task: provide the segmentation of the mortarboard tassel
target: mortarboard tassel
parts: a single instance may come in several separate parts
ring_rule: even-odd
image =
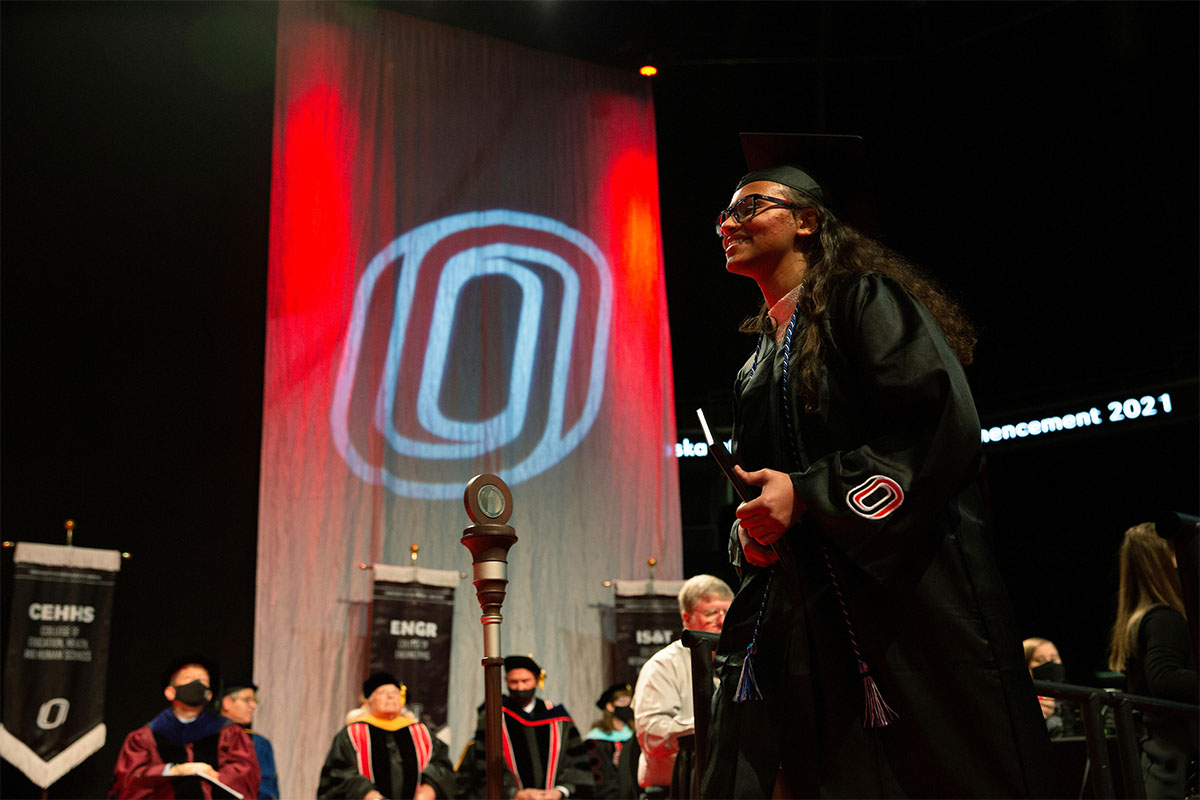
[[[753,658],[757,650],[757,638],[775,568],[772,566],[765,584],[759,610],[751,640],[747,647],[738,682],[733,699],[734,702],[740,703],[753,699],[762,699],[762,694],[758,686],[753,665]]]
[[[862,675],[865,707],[864,722],[864,727],[871,728],[880,728],[885,727],[900,716],[884,701],[878,686],[871,675],[867,664],[860,657],[858,663],[859,673]]]
[[[884,728],[900,716],[886,702],[863,657],[856,637],[852,620],[833,565],[828,546],[822,542],[822,547],[829,577],[841,608],[849,641],[857,661],[859,673],[862,677],[864,694],[864,728]],[[787,328],[782,351],[782,378],[781,385],[783,417],[794,459],[798,466],[801,462],[796,447],[796,440],[791,419],[791,410],[788,386],[790,351],[797,316],[800,312],[799,297]]]
[[[762,695],[757,685],[753,667],[754,646],[752,643],[747,649],[747,653],[744,659],[738,683],[733,700],[735,702],[741,703],[751,699],[762,699]]]
[[[846,603],[838,582],[836,572],[833,566],[828,547],[823,543],[822,547],[829,575],[845,621],[849,640],[858,664],[858,670],[863,679],[864,701],[864,728],[884,728],[899,716],[884,700],[858,645]]]

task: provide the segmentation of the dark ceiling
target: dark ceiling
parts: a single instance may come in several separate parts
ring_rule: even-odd
[[[710,222],[744,168],[736,134],[747,129],[861,134],[866,138],[884,238],[958,294],[982,333],[971,378],[984,419],[1195,378],[1198,359],[1197,180],[1197,37],[1198,3],[718,2],[442,1],[360,3],[504,38],[519,44],[631,70],[651,55],[661,71],[652,81],[656,111],[663,243],[678,407],[709,403],[720,420],[729,380],[751,345],[734,330],[759,302],[754,284],[725,274]],[[104,235],[114,226],[132,227],[147,248],[170,230],[161,215],[180,221],[211,205],[214,223],[245,244],[249,258],[265,258],[274,42],[274,6],[266,3],[7,3],[3,53],[6,288],[25,278],[11,269],[23,257],[42,259],[41,246],[83,238],[97,258],[113,258]],[[73,232],[62,231],[64,197],[77,183],[106,197],[99,209],[80,196]],[[180,276],[138,273],[137,283],[177,294]],[[183,169],[178,153],[231,162],[220,171]],[[106,291],[93,270],[63,284]],[[228,215],[228,197],[245,197],[249,214]],[[226,325],[237,325],[243,310],[222,304]],[[201,61],[179,52],[199,42],[208,56]],[[164,197],[144,188],[165,180]],[[197,66],[223,74],[193,75]]]
[[[748,345],[730,332],[757,301],[755,287],[724,276],[707,224],[743,169],[736,134],[744,130],[850,133],[866,136],[886,241],[914,259],[959,295],[983,332],[972,380],[985,417],[1195,374],[1197,285],[1197,5],[1180,3],[724,2],[537,2],[395,2],[382,7],[623,69],[654,61],[664,242],[679,406],[720,396]],[[1163,313],[1163,304],[1182,304],[1186,314]]]
[[[379,2],[372,5],[509,40],[527,46],[616,67],[636,68],[649,61],[664,69],[733,64],[805,64],[858,61],[875,63],[940,56],[989,38],[1005,36],[1054,15],[1070,2],[997,2],[985,3],[909,2],[704,2],[663,0],[594,2],[539,0],[520,2],[422,0],[415,2]]]

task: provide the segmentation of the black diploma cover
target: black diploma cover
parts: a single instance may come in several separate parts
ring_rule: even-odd
[[[732,457],[723,442],[715,439],[710,430],[702,409],[697,409],[696,411],[707,445],[709,454],[713,456],[719,467],[726,477],[743,503],[749,501],[759,496],[760,490],[744,482],[736,473]]]
[[[758,497],[761,491],[758,487],[751,486],[739,477],[734,469],[733,459],[723,442],[715,439],[710,430],[702,409],[696,409],[697,413],[709,451],[741,500],[747,502]],[[782,540],[769,546],[786,568],[795,569],[794,561],[785,543]]]

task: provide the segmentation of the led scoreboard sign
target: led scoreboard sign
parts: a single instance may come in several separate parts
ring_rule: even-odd
[[[1093,403],[1084,403],[1062,410],[1057,409],[1048,413],[1015,413],[1006,421],[983,425],[980,435],[982,444],[1026,440],[1052,438],[1060,439],[1074,432],[1104,430],[1134,430],[1150,423],[1172,422],[1195,417],[1197,409],[1197,381],[1193,380],[1149,391],[1110,396]]]
[[[981,442],[985,444],[1037,439],[1083,430],[1105,429],[1110,430],[1120,422],[1122,430],[1133,429],[1134,424],[1143,425],[1148,422],[1163,422],[1195,417],[1197,412],[1197,380],[1192,380],[1167,387],[1170,391],[1156,391],[1112,397],[1093,404],[1081,404],[1064,410],[1043,414],[1021,414],[1017,420],[983,426],[980,432]],[[688,436],[674,446],[676,458],[706,457],[709,450],[703,441],[693,442]],[[726,448],[731,447],[731,441],[726,441]]]
[[[1120,422],[1126,422],[1171,414],[1175,411],[1171,393],[1165,392],[1157,395],[1145,395],[1107,401],[1103,403],[1104,410],[1095,406],[1082,410],[981,428],[981,441],[985,443],[1044,435]]]

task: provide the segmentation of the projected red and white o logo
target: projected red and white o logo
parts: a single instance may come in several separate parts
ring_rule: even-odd
[[[391,242],[369,262],[358,283],[331,406],[332,437],[339,452],[358,477],[404,496],[450,499],[460,496],[466,479],[482,465],[514,485],[550,468],[577,446],[594,422],[603,396],[612,298],[612,279],[604,255],[590,238],[554,219],[514,211],[492,210],[454,215],[417,227]]]

